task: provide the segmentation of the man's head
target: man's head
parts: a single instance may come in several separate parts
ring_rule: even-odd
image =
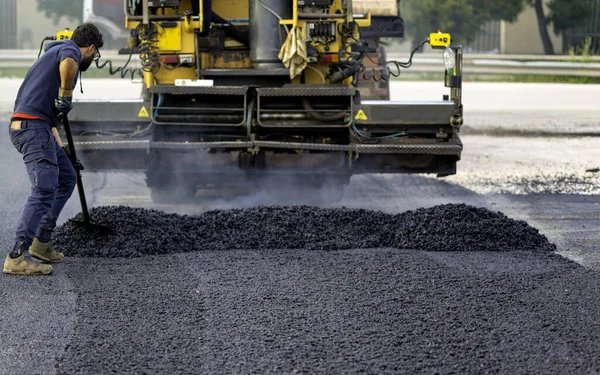
[[[82,60],[79,67],[80,71],[86,71],[95,59],[100,57],[99,49],[103,46],[103,42],[102,35],[96,26],[90,23],[79,25],[74,31],[71,40],[75,42],[80,49],[82,56]]]

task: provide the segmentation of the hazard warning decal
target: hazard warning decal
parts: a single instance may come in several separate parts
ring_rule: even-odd
[[[355,120],[368,120],[368,118],[365,113],[361,108],[357,113],[355,117]]]
[[[142,106],[138,113],[138,117],[149,117],[149,115],[145,107],[146,106]]]

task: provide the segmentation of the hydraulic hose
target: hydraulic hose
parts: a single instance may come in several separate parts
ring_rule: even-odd
[[[46,41],[51,40],[56,40],[56,37],[52,36],[48,36],[44,38],[41,43],[40,46],[37,58],[38,58],[38,60],[41,55],[43,47]]]
[[[422,46],[429,42],[429,38],[423,40],[419,45],[412,50],[408,61],[404,62],[396,61],[395,60],[389,61],[382,65],[374,61],[367,55],[366,56],[371,62],[384,69],[385,73],[382,72],[377,78],[374,74],[369,74],[365,71],[365,67],[363,65],[360,71],[363,80],[372,80],[376,82],[383,81],[388,81],[392,77],[399,77],[401,73],[401,68],[407,69],[411,67],[414,55]],[[395,66],[395,70],[394,72],[390,66]]]
[[[309,116],[316,120],[326,122],[330,122],[342,120],[346,117],[347,113],[346,111],[337,112],[335,113],[329,114],[318,112],[311,106],[310,102],[306,98],[302,98],[302,104],[304,109],[308,112]]]
[[[127,67],[131,60],[133,52],[133,48],[131,47],[129,57],[127,61],[124,66],[113,69],[113,64],[111,60],[107,60],[100,64],[97,59],[95,63],[98,69],[103,69],[108,64],[109,74],[114,75],[120,73],[121,78],[125,78],[128,74],[133,80],[136,74],[141,78],[143,78],[143,73],[142,69],[136,68],[127,68]]]

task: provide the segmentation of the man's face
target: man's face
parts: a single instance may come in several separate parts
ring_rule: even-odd
[[[82,60],[79,67],[80,71],[84,72],[85,71],[89,68],[94,60],[99,59],[100,55],[98,50],[96,46],[92,45],[87,47],[84,51],[82,58]]]

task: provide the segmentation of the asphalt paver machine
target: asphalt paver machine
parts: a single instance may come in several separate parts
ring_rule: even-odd
[[[124,0],[125,24],[132,37],[120,53],[139,56],[140,67],[131,62],[123,69],[110,69],[125,78],[134,77],[143,82],[141,98],[133,100],[79,101],[70,116],[75,143],[87,171],[144,171],[155,200],[167,200],[177,195],[195,194],[199,186],[212,186],[219,189],[273,176],[286,180],[294,176],[306,183],[335,185],[342,188],[354,173],[434,173],[440,176],[454,174],[463,147],[458,135],[463,113],[461,98],[462,49],[451,44],[450,35],[439,32],[431,34],[419,47],[428,43],[446,56],[445,81],[449,94],[431,101],[367,100],[374,87],[361,88],[368,79],[388,81],[394,69],[409,68],[416,47],[407,62],[383,61],[377,37],[403,34],[403,25],[397,1],[395,10],[363,0]]]

